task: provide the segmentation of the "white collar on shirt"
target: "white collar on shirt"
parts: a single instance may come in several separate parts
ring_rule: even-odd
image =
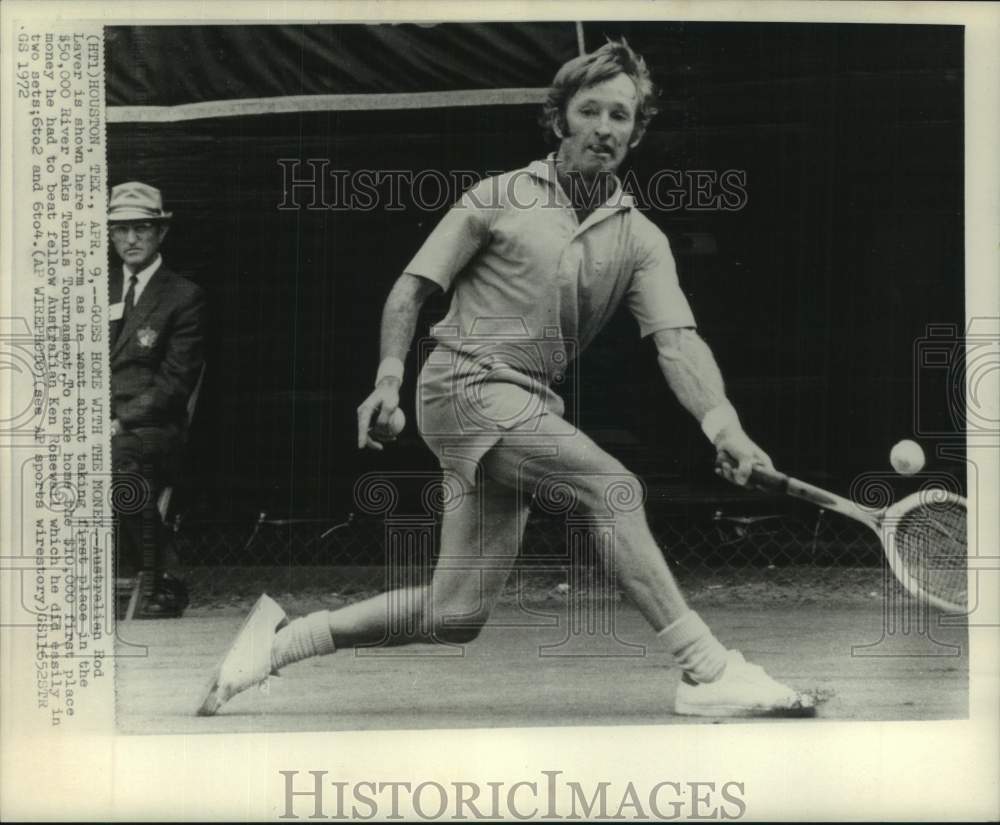
[[[137,281],[135,286],[133,300],[133,306],[137,303],[145,287],[156,273],[162,264],[162,257],[159,253],[154,261],[148,266],[136,274]],[[123,274],[122,297],[123,302],[127,291],[131,274],[123,263]]]
[[[527,167],[527,171],[535,176],[557,186],[556,161],[556,152],[548,153],[545,160],[535,160]],[[628,194],[624,189],[619,178],[615,176],[616,189],[599,208],[616,210],[621,209],[630,209],[635,207],[635,201],[632,195]]]

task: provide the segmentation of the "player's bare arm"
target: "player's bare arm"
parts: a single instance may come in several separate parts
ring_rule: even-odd
[[[693,327],[660,330],[653,334],[659,365],[668,384],[682,405],[701,423],[710,415],[716,416],[718,410],[728,413],[720,416],[719,429],[712,439],[717,451],[716,472],[731,482],[741,485],[746,485],[754,465],[772,466],[771,459],[747,436],[726,397],[723,377],[711,350]]]
[[[380,364],[389,364],[390,370],[381,369],[373,391],[358,408],[358,447],[382,450],[384,445],[371,434],[371,428],[387,429],[393,414],[399,406],[399,391],[402,381],[402,364],[411,345],[420,311],[428,296],[438,289],[437,285],[424,278],[405,273],[397,279],[384,305],[381,322]],[[393,364],[399,365],[397,369],[390,369]]]

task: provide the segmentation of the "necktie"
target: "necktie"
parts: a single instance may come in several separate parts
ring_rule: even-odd
[[[121,323],[124,328],[130,313],[134,307],[134,290],[137,283],[137,276],[131,275],[129,279],[129,286],[124,298]]]
[[[137,277],[133,274],[129,279],[129,286],[123,301],[122,315],[115,323],[112,328],[113,344],[117,341],[126,323],[129,313],[133,309],[134,297],[134,289],[137,282]]]

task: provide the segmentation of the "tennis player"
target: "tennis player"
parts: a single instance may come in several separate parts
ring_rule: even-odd
[[[381,320],[381,359],[373,391],[358,408],[358,446],[378,450],[395,434],[391,426],[421,305],[438,289],[453,293],[449,313],[433,332],[437,342],[417,379],[419,431],[460,495],[443,513],[439,559],[429,585],[394,591],[334,610],[317,612],[288,623],[282,608],[265,595],[258,601],[213,678],[198,713],[212,715],[230,698],[298,660],[360,645],[471,642],[483,627],[516,559],[530,499],[552,482],[570,486],[579,507],[605,514],[613,500],[643,501],[640,482],[619,462],[565,420],[563,402],[553,390],[569,359],[585,348],[623,301],[637,319],[641,336],[653,336],[664,378],[683,406],[694,415],[717,451],[717,473],[737,484],[745,484],[754,465],[772,466],[769,457],[748,437],[725,393],[722,377],[681,290],[668,240],[634,205],[614,174],[655,113],[653,86],[644,61],[622,40],[569,61],[558,71],[544,107],[544,119],[558,149],[546,159],[475,185],[445,216],[390,291]],[[723,645],[685,601],[639,506],[615,510],[615,547],[603,560],[683,672],[674,703],[675,713],[710,716],[748,716],[806,709],[812,702]]]

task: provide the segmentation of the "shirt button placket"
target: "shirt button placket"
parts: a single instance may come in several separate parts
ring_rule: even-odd
[[[560,232],[562,236],[562,250],[560,254],[557,270],[557,278],[562,279],[569,277],[571,267],[566,265],[572,263],[573,236],[576,228],[574,224],[575,219],[572,215],[568,207],[563,207],[563,214],[564,219],[560,227]]]

